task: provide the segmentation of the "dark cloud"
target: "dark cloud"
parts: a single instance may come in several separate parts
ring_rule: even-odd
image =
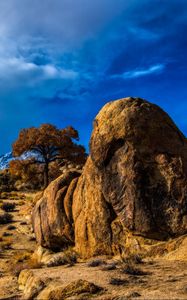
[[[116,1],[112,0],[47,0],[43,1],[33,0],[0,0],[0,128],[1,139],[0,152],[9,150],[11,141],[15,139],[20,128],[29,126],[38,125],[42,122],[51,122],[61,127],[72,123],[80,132],[82,142],[87,145],[91,129],[92,119],[105,102],[113,99],[130,95],[142,97],[157,103],[170,113],[182,130],[187,130],[185,119],[186,100],[187,94],[186,90],[187,60],[186,56],[187,46],[186,30],[187,26],[187,0],[120,0]]]

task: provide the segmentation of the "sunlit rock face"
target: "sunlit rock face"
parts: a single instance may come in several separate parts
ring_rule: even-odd
[[[79,180],[74,196],[73,211],[75,226],[75,237],[77,249],[86,256],[93,255],[102,252],[111,252],[124,237],[127,231],[150,238],[162,239],[171,236],[181,235],[187,232],[187,150],[186,139],[166,113],[157,106],[138,98],[127,98],[111,102],[105,105],[96,117],[90,143],[90,157]]]
[[[60,183],[61,179],[58,179],[47,188],[42,198],[36,205],[33,215],[34,228],[38,242],[49,247],[53,245],[75,244],[76,250],[84,257],[103,254],[112,254],[120,251],[126,247],[129,235],[138,236],[160,240],[181,235],[187,232],[187,146],[186,139],[166,113],[157,106],[139,98],[127,98],[107,103],[95,118],[93,131],[90,142],[90,155],[85,165],[81,176],[72,183],[72,179],[78,177],[77,175],[64,183]],[[38,218],[39,214],[43,217]],[[39,232],[38,228],[42,228]]]
[[[62,175],[50,183],[43,193],[40,198],[37,202],[32,212],[32,221],[35,234],[38,243],[43,246],[51,249],[56,250],[62,249],[74,244],[74,233],[72,217],[72,209],[73,193],[75,189],[77,182],[78,178],[81,174],[76,171],[70,171]]]

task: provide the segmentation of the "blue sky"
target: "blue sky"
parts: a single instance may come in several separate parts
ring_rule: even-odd
[[[10,150],[12,142],[17,138],[20,129],[48,122],[63,128],[69,124],[79,130],[81,142],[87,147],[91,132],[93,119],[101,107],[108,101],[129,96],[138,96],[157,104],[167,111],[184,134],[187,134],[187,6],[187,0],[40,0],[0,0],[0,153],[4,153]]]

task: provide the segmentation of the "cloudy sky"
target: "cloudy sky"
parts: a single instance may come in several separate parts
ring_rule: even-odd
[[[91,131],[93,118],[104,104],[110,100],[130,96],[139,96],[159,105],[170,114],[182,131],[187,135],[187,6],[187,0],[53,0],[0,0],[0,153],[4,153],[10,150],[12,142],[16,139],[20,129],[48,122],[53,123],[62,128],[70,124],[79,130],[81,142],[87,147]]]

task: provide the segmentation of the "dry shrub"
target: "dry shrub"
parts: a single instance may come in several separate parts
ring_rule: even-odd
[[[34,158],[27,158],[29,159],[22,160],[18,160],[16,159],[10,162],[10,166],[9,171],[10,169],[10,174],[16,178],[15,188],[20,191],[31,190],[36,189],[42,185],[42,166],[39,164],[33,162],[35,162]]]
[[[13,190],[14,190],[15,179],[16,181],[15,177],[10,174],[9,169],[4,169],[6,170],[0,170],[0,193],[9,192]]]
[[[93,260],[88,263],[88,267],[98,267],[99,266],[107,264],[106,263],[104,260],[100,259],[95,259]]]
[[[49,261],[46,266],[48,267],[52,267],[59,266],[67,264],[66,259],[65,261],[64,257],[59,255],[60,256],[56,256]]]
[[[21,253],[19,252],[15,254],[14,253],[14,258],[16,262],[17,263],[26,261],[31,259],[31,252],[30,252],[26,250]]]
[[[31,201],[32,202],[33,201],[33,197],[31,196],[26,195],[26,201]]]
[[[9,197],[9,193],[7,192],[1,192],[0,198],[3,199],[8,199]]]
[[[77,261],[78,255],[75,251],[70,248],[63,252],[63,254],[55,255],[47,264],[48,267],[51,267],[63,265],[67,265],[73,266]]]
[[[14,200],[25,199],[25,195],[14,191],[10,192],[1,192],[0,198],[4,200]]]
[[[139,268],[136,267],[132,264],[128,264],[123,268],[122,272],[127,274],[130,275],[136,276],[140,276],[149,275],[147,274],[149,273],[145,272]]]
[[[5,211],[6,212],[10,212],[14,211],[14,210],[16,206],[16,204],[15,203],[5,202],[1,204],[1,209]]]
[[[130,264],[142,264],[143,262],[142,256],[139,254],[130,254],[127,256],[122,258],[123,263]]]
[[[26,221],[22,221],[21,223],[20,221],[20,225],[27,225],[27,222]]]
[[[13,234],[5,231],[3,234],[4,237],[12,236]]]
[[[78,253],[70,247],[68,249],[63,252],[64,253],[64,257],[67,263],[70,264],[75,264],[77,261],[78,257]]]
[[[20,201],[16,204],[20,206],[21,206],[25,204],[25,201],[21,200],[23,201]]]
[[[2,251],[4,250],[8,250],[12,248],[11,246],[13,242],[13,241],[12,237],[6,237],[6,239],[2,239],[0,246]]]
[[[166,245],[162,244],[158,245],[156,245],[151,248],[147,253],[146,255],[150,257],[164,256],[164,255],[168,253],[168,249],[167,249]]]
[[[140,295],[139,293],[134,291],[134,292],[128,294],[130,295],[127,295],[128,300],[129,299],[134,298],[141,297],[141,293]]]
[[[17,196],[21,197],[21,193],[20,195],[19,193],[15,191],[12,191],[9,193],[11,197],[19,197]]]
[[[7,228],[7,230],[15,230],[16,228],[16,226],[12,225],[8,225]]]
[[[106,271],[115,270],[116,268],[116,264],[115,263],[111,263],[106,265],[102,268],[102,271]]]
[[[119,278],[111,278],[109,282],[109,284],[114,285],[118,285],[116,286],[128,284],[129,282],[127,280]]]
[[[10,214],[6,212],[0,215],[0,224],[7,224],[12,222],[13,216]]]

